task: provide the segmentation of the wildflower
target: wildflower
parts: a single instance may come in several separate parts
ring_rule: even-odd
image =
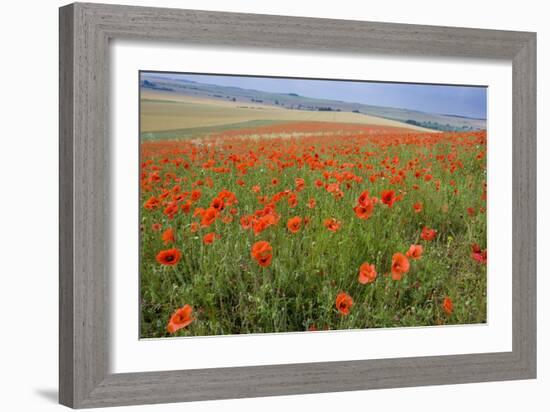
[[[258,241],[252,246],[251,251],[251,255],[257,262],[260,266],[265,267],[270,266],[272,259],[272,247],[269,242],[265,241]]]
[[[359,204],[355,206],[353,210],[358,218],[363,219],[367,219],[371,216],[374,209],[374,203],[371,201],[367,202],[369,203],[363,204]]]
[[[176,202],[170,202],[164,210],[163,213],[165,215],[170,219],[173,219],[175,215],[178,211],[178,203]]]
[[[178,330],[186,327],[192,323],[194,319],[191,315],[192,313],[192,307],[187,304],[182,307],[176,310],[171,317],[167,326],[167,331],[172,334]]]
[[[409,249],[406,253],[406,256],[412,259],[420,259],[422,255],[423,251],[423,249],[422,245],[411,245]]]
[[[174,248],[171,249],[163,250],[158,253],[156,257],[157,262],[163,265],[167,265],[171,266],[176,265],[179,261],[181,257],[181,253],[178,249]]]
[[[144,208],[150,210],[156,209],[160,204],[160,200],[153,196],[154,197],[149,198],[144,204]]]
[[[219,213],[218,210],[212,207],[208,207],[210,208],[206,209],[202,217],[201,224],[202,227],[207,227],[213,224],[218,216]]]
[[[288,230],[292,233],[296,233],[300,230],[302,222],[302,218],[300,217],[293,217],[288,220],[287,225]]]
[[[193,190],[191,193],[191,200],[194,202],[198,201],[201,197],[202,196],[202,192],[199,190]]]
[[[287,201],[289,206],[292,208],[296,207],[298,203],[298,200],[296,194],[292,193],[290,194],[289,195]]]
[[[453,310],[453,303],[450,297],[446,296],[443,301],[442,306],[443,310],[449,315],[452,314]]]
[[[426,227],[423,227],[421,234],[421,238],[426,241],[430,241],[434,239],[437,233],[434,229],[431,229],[425,226]]]
[[[327,229],[333,232],[337,232],[340,228],[341,226],[341,222],[340,222],[334,218],[329,218],[324,220],[324,224]]]
[[[223,198],[217,197],[213,199],[210,206],[211,208],[215,209],[220,212],[224,209],[225,206]]]
[[[473,259],[478,262],[483,264],[487,264],[487,250],[481,250],[481,249],[477,243],[473,243],[471,247],[472,252],[471,253],[472,259]]]
[[[396,200],[395,194],[395,190],[383,190],[381,194],[381,201],[389,207],[391,208]]]
[[[214,243],[215,240],[220,238],[221,236],[213,232],[212,232],[205,234],[203,237],[203,243],[208,245]]]
[[[410,263],[406,256],[400,253],[395,253],[392,258],[392,262],[391,271],[393,280],[401,280],[402,276],[408,272],[410,268]]]
[[[336,300],[336,307],[341,314],[344,315],[348,315],[353,304],[353,299],[349,295],[344,292],[341,292],[337,295]]]
[[[361,284],[371,283],[372,282],[376,279],[377,275],[377,273],[375,269],[375,266],[365,262],[360,266],[358,279]]]
[[[167,230],[163,232],[162,237],[162,239],[165,245],[167,245],[174,242],[175,241],[175,237],[174,232],[172,228],[168,228]]]

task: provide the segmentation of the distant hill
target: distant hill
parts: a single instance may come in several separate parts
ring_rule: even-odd
[[[140,86],[144,89],[154,90],[197,97],[245,103],[252,103],[298,110],[321,111],[350,112],[380,117],[408,124],[441,131],[460,131],[481,130],[486,128],[486,119],[480,119],[454,115],[429,113],[402,108],[387,107],[335,100],[313,98],[299,95],[295,93],[275,93],[229,86],[222,86],[191,81],[175,77],[170,79],[167,75],[160,76],[153,73],[148,74],[142,73]]]

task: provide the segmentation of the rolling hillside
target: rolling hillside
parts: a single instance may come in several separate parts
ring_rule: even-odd
[[[153,132],[162,130],[204,127],[238,124],[244,121],[274,122],[298,120],[315,121],[329,121],[382,124],[416,130],[461,131],[485,130],[487,120],[442,114],[427,113],[408,109],[368,105],[357,103],[334,100],[310,98],[293,93],[274,93],[255,90],[201,83],[149,73],[141,73],[142,121],[142,132]],[[160,116],[157,121],[152,121],[150,116],[157,114]],[[204,111],[203,116],[196,116],[199,109]],[[207,120],[215,113],[216,121]]]

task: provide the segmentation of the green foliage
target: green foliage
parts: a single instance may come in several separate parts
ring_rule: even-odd
[[[338,199],[314,184],[316,179],[323,179],[323,170],[311,170],[306,166],[285,168],[282,173],[267,168],[260,162],[242,175],[232,169],[231,173],[217,173],[194,164],[189,170],[169,163],[163,165],[162,174],[171,173],[186,181],[188,191],[191,182],[212,177],[213,187],[201,186],[202,197],[193,207],[207,207],[222,189],[233,190],[238,200],[238,213],[232,222],[224,223],[219,219],[211,226],[194,233],[189,229],[195,220],[192,213],[179,213],[171,220],[160,209],[152,210],[141,209],[140,268],[141,336],[149,338],[168,336],[166,325],[172,313],[186,303],[193,307],[195,320],[189,327],[179,330],[176,335],[213,335],[305,331],[314,326],[318,329],[374,328],[482,323],[486,322],[486,266],[471,258],[471,244],[476,243],[486,248],[486,214],[477,212],[486,205],[481,195],[486,178],[484,160],[474,158],[481,148],[444,143],[436,146],[396,145],[382,152],[378,146],[368,145],[342,159],[340,163],[371,164],[379,171],[383,157],[399,157],[398,169],[420,156],[425,159],[423,166],[428,167],[434,178],[430,181],[414,177],[414,169],[407,170],[403,183],[391,184],[388,178],[379,178],[372,184],[367,177],[374,171],[355,167],[348,169],[364,180],[343,190],[343,197]],[[257,235],[240,227],[239,218],[263,207],[251,187],[259,184],[262,195],[270,196],[285,189],[294,189],[296,177],[306,181],[305,189],[298,193],[298,205],[292,209],[285,200],[277,204],[280,222]],[[364,189],[379,197],[382,190],[391,188],[404,196],[391,207],[377,203],[372,216],[366,220],[359,219],[352,209]],[[423,244],[424,252],[420,259],[411,261],[411,270],[399,281],[392,280],[390,275],[392,255],[397,252],[405,253],[412,244]],[[273,261],[269,267],[260,267],[250,255],[251,246],[258,240],[268,240],[273,248]],[[182,260],[175,266],[162,266],[154,259],[158,252],[169,247],[177,247],[182,253]],[[378,278],[370,284],[358,283],[359,266],[365,262],[375,264]],[[341,315],[335,307],[335,296],[343,290],[353,298],[354,303],[348,316]],[[433,155],[455,153],[464,166],[451,173],[446,162],[437,162]],[[310,217],[310,222],[293,235],[286,227],[287,220],[293,216]],[[175,230],[175,244],[167,247],[161,239],[161,231],[153,231],[153,223]],[[338,232],[329,232],[322,222],[332,216],[343,223]],[[430,242],[420,239],[420,232],[425,225],[437,230],[437,237]],[[222,237],[209,245],[203,244],[202,237],[207,232],[216,232]],[[454,309],[450,315],[442,310],[444,296],[452,297]],[[423,206],[422,212],[416,214],[412,206],[419,201]],[[142,204],[153,194],[158,191],[142,192]],[[310,197],[317,201],[314,210],[306,206]],[[235,183],[239,177],[247,183],[241,187]],[[469,207],[476,209],[475,217],[466,212]],[[273,178],[280,180],[276,187],[271,184]],[[441,181],[439,191],[435,187],[435,180]],[[163,156],[152,158],[157,165]],[[338,166],[324,170],[342,171]],[[320,154],[325,160],[332,155]]]

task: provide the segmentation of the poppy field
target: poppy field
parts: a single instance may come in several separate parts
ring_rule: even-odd
[[[213,133],[201,138],[141,141],[140,150],[140,337],[146,338],[310,331],[486,323],[487,288],[486,203],[486,131],[426,132],[376,125],[299,121]]]

